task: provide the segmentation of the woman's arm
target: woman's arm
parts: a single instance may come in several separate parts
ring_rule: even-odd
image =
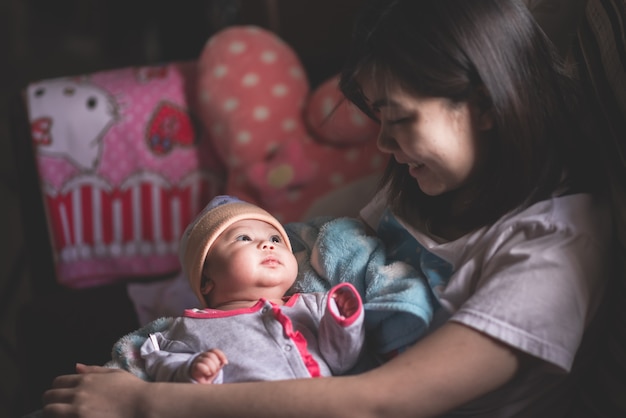
[[[487,336],[463,325],[449,322],[399,356],[378,368],[360,375],[328,378],[232,384],[215,386],[163,383],[146,383],[125,372],[96,370],[100,373],[89,373],[89,367],[84,374],[58,377],[44,398],[46,416],[55,417],[77,416],[106,417],[144,416],[149,417],[193,417],[202,415],[213,417],[290,417],[297,416],[354,417],[419,417],[436,416],[500,387],[514,376],[520,366],[520,354]]]

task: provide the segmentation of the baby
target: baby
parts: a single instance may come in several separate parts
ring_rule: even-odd
[[[279,221],[259,207],[229,196],[215,197],[187,228],[181,240],[180,256],[184,271],[203,308],[186,310],[166,331],[151,334],[141,348],[147,374],[154,380],[205,383],[221,383],[325,376],[344,373],[357,363],[364,341],[362,301],[354,286],[348,283],[337,284],[328,292],[285,294],[297,279],[298,267],[288,236]]]

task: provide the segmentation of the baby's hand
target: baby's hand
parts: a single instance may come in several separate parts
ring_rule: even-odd
[[[345,287],[341,287],[335,290],[332,296],[335,301],[340,314],[343,318],[347,318],[355,314],[359,307],[359,300],[357,296],[353,292],[350,288]]]
[[[191,364],[190,374],[193,379],[199,383],[206,384],[212,383],[214,381],[222,367],[228,363],[227,357],[225,355],[220,349],[211,349],[197,356]]]

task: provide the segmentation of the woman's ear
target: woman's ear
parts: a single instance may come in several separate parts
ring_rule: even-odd
[[[478,122],[477,126],[480,131],[486,131],[492,129],[494,125],[492,108],[482,109],[478,116]]]
[[[474,116],[476,124],[476,128],[480,131],[484,131],[492,129],[494,125],[493,110],[492,102],[490,97],[483,85],[477,89],[471,102],[471,106],[473,107]]]

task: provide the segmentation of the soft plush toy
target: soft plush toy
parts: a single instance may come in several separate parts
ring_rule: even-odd
[[[219,156],[227,167],[227,183],[225,193],[259,204],[284,222],[300,220],[315,215],[337,215],[354,214],[354,208],[368,200],[386,159],[375,148],[377,126],[355,107],[345,100],[337,88],[337,77],[332,77],[311,93],[305,70],[292,48],[273,33],[255,26],[234,26],[221,31],[209,39],[198,61],[199,118],[210,136]]]
[[[120,281],[152,279],[173,274],[179,270],[178,248],[180,236],[186,226],[212,197],[223,192],[225,169],[213,150],[207,133],[196,127],[190,86],[196,86],[197,62],[185,62],[143,67],[129,67],[73,76],[36,81],[27,85],[26,96],[39,178],[56,266],[57,279],[61,284],[75,288],[93,287]]]

